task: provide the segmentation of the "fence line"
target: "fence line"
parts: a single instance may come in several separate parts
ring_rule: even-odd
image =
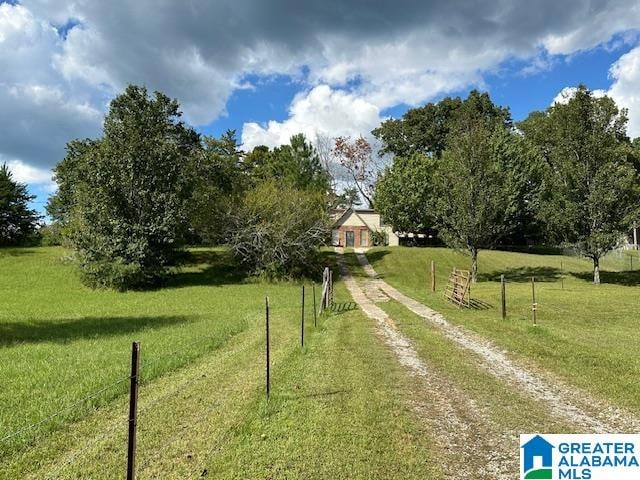
[[[55,418],[90,399],[96,398],[101,394],[121,383],[128,381],[131,377],[127,376],[118,380],[90,393],[86,396],[70,404],[69,404],[35,423],[24,426],[4,437],[0,438],[0,442],[4,442],[9,439],[16,437],[41,425]]]
[[[169,352],[164,352],[147,359],[145,355],[140,356],[140,368],[135,377],[141,386],[151,379],[144,374],[159,365],[162,360],[172,357],[180,362],[199,357],[200,353],[205,353],[211,349],[193,354],[187,349],[212,341],[221,342],[212,349],[217,348],[227,340],[244,330],[223,332],[219,335],[200,337],[195,341],[182,343],[179,347]],[[33,423],[24,425],[0,439],[0,444],[24,435],[93,399],[99,398],[111,389],[133,380],[134,374],[120,377],[116,380],[90,392],[81,398],[70,403]],[[116,423],[104,433],[95,436],[79,449],[69,453],[65,459],[56,464],[54,468],[45,474],[45,478],[55,478],[56,474],[75,462],[86,452],[100,443],[109,439],[119,432],[124,435],[127,431],[123,426],[131,423],[128,417],[125,421]],[[201,375],[196,375],[169,392],[154,399],[137,412],[139,417],[147,413],[157,404],[186,390],[185,388],[202,379]],[[323,276],[323,297],[321,301],[321,311],[333,305],[333,272],[327,267]],[[151,456],[141,462],[139,468],[144,468],[182,437],[178,433],[171,441],[165,444]],[[312,300],[307,298],[306,302],[303,293],[302,302],[294,306],[285,305],[276,309],[283,313],[305,308],[306,303]],[[206,416],[219,407],[219,401],[215,400],[205,412]],[[185,422],[179,428],[179,433],[184,432],[193,422]],[[235,354],[243,349],[234,349]],[[317,313],[314,307],[314,318]],[[313,300],[315,308],[315,294]]]

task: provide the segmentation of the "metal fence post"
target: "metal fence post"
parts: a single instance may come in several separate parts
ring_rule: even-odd
[[[136,433],[137,421],[137,408],[139,377],[139,364],[140,342],[133,342],[132,346],[131,365],[129,414],[128,427],[128,443],[127,466],[127,480],[135,480]]]
[[[305,304],[304,306],[305,298],[305,287],[303,283],[301,290],[301,347],[304,347],[304,328]]]
[[[268,295],[265,299],[266,335],[266,396],[268,401],[270,394],[270,349],[269,326],[269,300]]]

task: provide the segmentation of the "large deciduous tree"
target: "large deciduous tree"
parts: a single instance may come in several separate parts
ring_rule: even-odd
[[[472,90],[467,99],[446,97],[437,103],[429,103],[421,107],[410,109],[399,119],[390,119],[385,121],[377,128],[372,131],[373,135],[383,144],[380,153],[406,157],[414,153],[421,153],[425,155],[438,158],[447,146],[447,141],[456,124],[459,115],[472,108],[480,116],[492,119],[502,123],[506,126],[510,126],[510,115],[508,109],[495,105],[487,93]]]
[[[545,112],[534,112],[518,126],[538,146],[545,161],[545,171],[539,209],[539,217],[545,224],[550,238],[574,244],[581,253],[593,261],[593,281],[600,284],[600,259],[618,244],[629,227],[634,216],[638,214],[638,174],[632,163],[634,156],[633,147],[626,134],[627,115],[625,110],[619,110],[614,101],[608,97],[596,98],[585,86],[580,86],[566,103],[556,103]]]
[[[127,90],[112,101],[103,126],[104,136],[96,140],[70,143],[66,159],[56,168],[56,178],[62,187],[58,215],[68,223],[66,233],[74,249],[85,280],[89,285],[114,287],[119,289],[143,287],[156,284],[166,276],[171,266],[176,262],[188,223],[188,203],[191,197],[193,186],[194,154],[200,148],[199,136],[180,121],[181,114],[177,102],[158,92],[151,97],[145,88],[130,85]]]
[[[434,184],[433,180],[436,164],[434,159],[419,153],[415,153],[405,157],[396,157],[392,165],[388,167],[383,171],[378,180],[375,193],[375,207],[389,225],[396,231],[417,233],[425,231],[433,227],[434,220],[429,207],[434,193]]]
[[[506,126],[504,119],[491,113],[491,109],[477,108],[476,99],[472,97],[470,102],[463,102],[447,141],[447,146],[437,164],[436,174],[434,178],[435,192],[430,205],[440,237],[450,246],[467,250],[471,257],[471,270],[473,282],[477,280],[477,259],[479,249],[492,247],[515,228],[515,219],[518,213],[519,193],[522,189],[522,177],[518,174],[519,164],[534,154],[524,139]]]
[[[13,245],[18,244],[33,235],[38,225],[40,218],[36,211],[30,208],[28,203],[36,197],[28,194],[26,185],[20,183],[14,180],[11,172],[6,164],[0,165],[0,246]]]

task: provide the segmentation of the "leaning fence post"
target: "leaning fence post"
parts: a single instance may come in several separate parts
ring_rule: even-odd
[[[317,317],[316,304],[316,300],[315,283],[312,283],[313,301],[314,322],[314,328],[317,327]]]
[[[305,300],[305,287],[303,283],[301,290],[301,347],[304,347],[304,324],[305,306],[304,304]]]
[[[531,276],[532,292],[532,304],[533,324],[535,326],[537,326],[537,306],[535,294],[535,278]]]
[[[130,395],[128,429],[128,443],[127,466],[127,480],[135,480],[136,433],[137,421],[137,408],[139,377],[139,364],[140,342],[133,342],[132,346],[131,365],[130,388]]]
[[[266,331],[266,392],[266,396],[268,401],[270,394],[270,350],[269,327],[269,300],[268,295],[265,299],[265,315],[266,323],[265,321]]]

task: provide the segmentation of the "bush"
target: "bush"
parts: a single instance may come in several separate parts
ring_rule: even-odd
[[[40,246],[59,246],[63,244],[63,240],[62,227],[58,224],[52,224],[50,225],[43,225],[38,231],[40,239]]]
[[[246,193],[236,213],[232,216],[229,237],[229,243],[237,259],[252,274],[263,275],[269,278],[281,278],[301,276],[313,270],[319,262],[318,248],[326,242],[330,229],[330,221],[326,206],[325,194],[311,191],[301,191],[289,186],[278,185],[275,181],[266,181]]]
[[[374,246],[384,246],[388,245],[388,234],[384,231],[373,230],[370,234],[371,241]]]

